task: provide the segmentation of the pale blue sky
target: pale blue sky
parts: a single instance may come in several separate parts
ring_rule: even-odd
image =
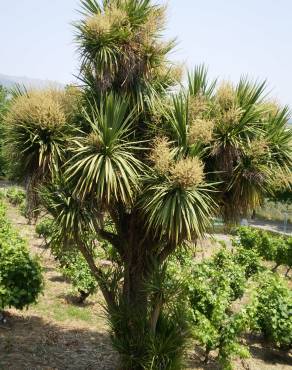
[[[253,77],[267,78],[272,92],[283,104],[288,103],[292,108],[292,60],[292,0],[169,0],[167,36],[177,36],[179,43],[173,59],[185,61],[189,68],[203,62],[209,66],[210,75],[237,81],[241,74],[248,74]],[[78,17],[79,0],[0,0],[0,32],[1,36],[0,73],[35,78],[56,80],[65,83],[70,82],[73,74],[77,72],[78,61],[73,41],[73,28],[69,23]]]

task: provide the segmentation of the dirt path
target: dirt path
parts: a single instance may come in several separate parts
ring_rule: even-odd
[[[286,230],[285,232],[284,229],[284,223],[279,221],[259,220],[253,220],[255,221],[250,221],[250,225],[254,227],[269,231],[270,231],[285,235],[292,236],[292,227],[291,223],[287,223]]]
[[[110,342],[100,304],[102,300],[100,296],[95,296],[89,299],[84,306],[80,306],[72,304],[72,297],[70,293],[71,287],[63,278],[56,268],[56,263],[47,250],[43,248],[41,239],[37,238],[34,232],[34,226],[27,224],[25,218],[20,215],[16,207],[7,206],[7,216],[21,234],[28,242],[31,252],[39,257],[44,269],[45,289],[37,304],[22,312],[14,310],[8,310],[8,324],[0,326],[0,370],[35,370],[92,369],[111,370],[115,369],[116,356],[111,347]]]
[[[25,218],[20,215],[17,208],[8,206],[7,211],[7,216],[23,237],[27,239],[32,254],[38,255],[44,268],[45,286],[44,295],[40,297],[39,302],[25,311],[8,310],[8,323],[4,326],[0,326],[0,370],[117,370],[117,356],[111,347],[105,319],[101,307],[102,299],[100,295],[93,296],[82,306],[75,305],[72,301],[71,287],[58,271],[55,261],[42,245],[42,240],[36,237],[33,226],[27,224]],[[263,346],[258,339],[249,337],[248,340],[250,351],[253,357],[243,361],[239,360],[234,363],[234,370],[290,370],[292,365],[292,359],[284,353]],[[216,370],[220,368],[213,358],[208,365],[202,366],[201,360],[204,356],[200,348],[195,346],[189,350],[187,361],[188,363],[187,370]],[[199,246],[199,259],[209,257],[218,248],[214,240],[208,240]],[[218,238],[228,243],[228,237],[218,234]]]

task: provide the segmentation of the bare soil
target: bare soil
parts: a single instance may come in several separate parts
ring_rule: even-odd
[[[34,225],[27,225],[25,218],[21,216],[17,208],[8,205],[7,215],[22,236],[26,238],[32,254],[39,256],[44,269],[45,289],[37,304],[22,312],[11,309],[7,311],[7,324],[0,324],[0,370],[7,370],[118,370],[118,356],[111,347],[106,320],[102,309],[103,299],[99,294],[90,297],[85,304],[81,306],[74,303],[70,285],[59,272],[56,263],[48,251],[43,245],[43,241],[36,236],[34,230]],[[273,349],[256,337],[249,336],[244,340],[248,343],[252,358],[244,360],[235,360],[233,369],[240,370],[285,370],[292,369],[292,358],[289,354]],[[210,363],[206,365],[202,365],[203,354],[201,348],[194,346],[187,352],[187,370],[215,370],[219,369],[218,365],[215,360],[215,353],[211,354]],[[219,246],[214,240],[210,239],[198,245],[198,259],[209,257]],[[222,235],[218,238],[230,243],[227,237]]]

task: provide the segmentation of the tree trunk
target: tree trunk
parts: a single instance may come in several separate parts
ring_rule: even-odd
[[[150,328],[148,314],[148,301],[147,292],[145,288],[145,283],[147,276],[145,273],[145,266],[139,262],[136,264],[133,259],[131,263],[126,263],[125,268],[122,296],[116,311],[110,320],[114,329],[114,341],[119,344],[118,350],[121,356],[121,370],[143,370],[144,368],[141,362],[147,355],[147,346],[149,343]],[[116,324],[115,320],[115,313],[120,318]]]
[[[154,241],[150,240],[145,234],[143,227],[140,223],[138,215],[134,213],[130,215],[127,215],[126,222],[124,223],[121,238],[125,244],[123,248],[122,248],[124,252],[122,256],[124,267],[123,298],[125,303],[138,308],[138,311],[145,311],[147,304],[147,294],[145,290],[145,283],[151,274],[152,270],[153,257],[151,252],[153,247]]]
[[[123,229],[120,236],[123,246],[119,249],[124,250],[122,256],[124,271],[124,276],[122,290],[118,310],[123,322],[122,328],[118,322],[115,332],[115,337],[118,342],[122,344],[123,348],[120,352],[122,365],[122,370],[140,370],[144,369],[142,362],[147,356],[148,345],[150,341],[151,329],[149,303],[147,287],[147,283],[151,277],[153,270],[153,253],[154,241],[145,236],[144,231],[136,214],[123,216]]]
[[[203,361],[204,364],[208,364],[209,362],[209,355],[211,350],[210,346],[207,345],[205,349],[205,357]]]
[[[87,291],[79,290],[79,294],[78,301],[79,304],[83,304],[85,301],[89,296],[92,292],[91,291]]]
[[[280,263],[276,263],[276,264],[272,269],[273,273],[274,271],[275,273],[280,265]]]
[[[138,214],[133,213],[129,214],[117,206],[111,212],[111,218],[115,222],[116,230],[115,235],[109,233],[99,232],[100,236],[111,242],[118,252],[122,262],[123,278],[117,282],[106,281],[102,279],[103,272],[96,264],[86,247],[80,241],[79,249],[82,253],[98,282],[106,301],[108,316],[112,330],[113,345],[120,354],[121,370],[143,370],[148,362],[151,355],[153,341],[153,336],[157,335],[158,328],[157,324],[162,311],[163,304],[162,295],[158,295],[150,301],[149,296],[149,283],[156,268],[164,262],[168,256],[174,251],[175,247],[173,243],[163,244],[152,235],[145,235],[144,226]],[[156,357],[155,361],[160,361]]]

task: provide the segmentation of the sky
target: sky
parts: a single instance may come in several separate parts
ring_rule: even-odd
[[[182,61],[190,70],[197,64],[205,63],[209,69],[210,77],[218,77],[236,82],[242,74],[262,80],[267,78],[270,94],[283,104],[289,104],[292,108],[292,29],[291,25],[292,7],[292,0],[168,0],[168,19],[165,37],[177,37],[178,45],[170,57],[175,61]],[[81,8],[79,0],[0,0],[0,31],[1,37],[0,60],[0,73],[15,76],[45,79],[68,83],[74,80],[73,75],[78,73],[78,56],[74,42],[72,22],[80,17],[77,10]]]

